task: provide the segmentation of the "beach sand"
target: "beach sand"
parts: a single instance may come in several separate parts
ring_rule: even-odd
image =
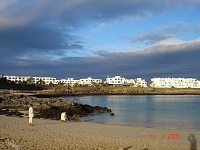
[[[125,126],[111,125],[89,122],[62,122],[58,120],[40,119],[33,119],[34,126],[28,126],[28,118],[10,117],[4,116],[0,116],[0,149],[9,149],[13,150],[17,149],[24,150],[30,149],[31,150],[49,150],[53,149],[58,150],[64,149],[69,150],[124,150],[191,150],[191,142],[187,139],[190,134],[194,135],[195,139],[190,138],[193,142],[193,146],[200,150],[200,130],[184,129],[156,128],[149,128],[139,127]]]

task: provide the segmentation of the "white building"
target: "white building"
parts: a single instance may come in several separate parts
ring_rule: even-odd
[[[72,86],[76,84],[83,86],[93,85],[91,84],[95,83],[98,84],[102,83],[102,80],[100,79],[94,79],[90,77],[86,78],[84,78],[77,80],[76,80],[73,78],[61,79],[60,82],[61,83],[65,85],[69,85]]]
[[[133,86],[136,87],[147,87],[147,83],[144,79],[140,78],[138,78],[134,79],[134,81]]]
[[[119,76],[115,76],[113,77],[108,77],[106,78],[106,82],[107,84],[115,86],[116,85],[131,85],[135,87],[147,87],[147,84],[145,80],[140,78],[132,79],[127,79],[123,77]]]
[[[200,81],[196,80],[198,79],[190,78],[152,78],[151,81],[150,86],[156,88],[173,88],[171,87],[178,88],[200,88]]]
[[[56,78],[48,77],[40,77],[24,76],[4,76],[8,81],[12,81],[18,83],[23,83],[30,82],[34,84],[38,84],[43,83],[47,85],[52,84],[57,84],[57,82]]]
[[[112,77],[107,77],[106,79],[106,83],[110,85],[124,85],[125,83],[125,81],[126,79],[120,76],[116,76]]]
[[[47,85],[52,84],[56,84],[61,83],[65,85],[69,85],[72,86],[76,84],[83,86],[86,86],[94,84],[92,83],[98,84],[102,83],[102,80],[100,79],[94,79],[90,77],[86,78],[78,79],[80,80],[75,80],[74,78],[70,78],[58,80],[55,79],[57,78],[49,77],[41,77],[23,76],[2,76],[5,77],[8,81],[12,81],[18,83],[24,83],[43,84]],[[200,81],[194,78],[152,78],[151,81],[150,86],[156,88],[173,88],[171,87],[178,88],[200,88]],[[115,76],[113,77],[107,77],[105,82],[109,85],[114,85],[112,86],[119,85],[123,86],[126,85],[130,85],[136,87],[147,87],[147,82],[143,79],[139,78],[133,79],[127,79],[123,77],[119,76]]]
[[[74,84],[79,83],[79,80],[75,80],[74,78],[68,78],[66,79],[61,79],[60,82],[61,83],[64,85],[68,85],[71,86],[76,85]]]
[[[51,84],[57,84],[57,82],[56,78],[50,77],[33,77],[34,81],[35,84],[39,84],[41,82],[45,82],[43,83],[48,85]]]
[[[102,80],[100,79],[94,79],[90,77],[86,78],[79,79],[79,83],[78,81],[79,85],[84,86],[88,85],[92,85],[93,83],[98,84],[102,83]]]
[[[4,76],[8,81],[12,81],[17,83],[18,82],[25,82],[31,77],[29,76]]]

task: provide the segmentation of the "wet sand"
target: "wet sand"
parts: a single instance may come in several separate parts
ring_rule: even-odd
[[[125,126],[111,125],[89,122],[62,122],[58,120],[40,119],[33,119],[34,126],[28,126],[28,118],[10,117],[4,116],[0,116],[0,149],[13,149],[28,150],[26,149],[34,150],[59,149],[76,150],[133,150],[191,150],[191,143],[188,138],[192,141],[192,146],[197,149],[200,150],[200,130],[177,128],[179,129],[167,128],[149,128],[139,127]]]

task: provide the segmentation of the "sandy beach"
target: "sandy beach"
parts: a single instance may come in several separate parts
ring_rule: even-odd
[[[191,150],[191,144],[187,137],[190,135],[194,135],[196,142],[196,144],[194,140],[193,145],[198,149],[200,149],[199,144],[200,134],[200,130],[184,129],[156,128],[148,128],[127,126],[123,126],[102,124],[90,122],[62,122],[58,120],[40,119],[34,119],[34,125],[29,127],[28,122],[28,118],[10,117],[4,116],[0,116],[0,149],[19,149],[23,150],[26,149],[35,150],[56,149],[87,150],[91,149],[94,150],[137,150],[172,150],[170,149],[179,150]],[[174,135],[181,135],[177,136]]]

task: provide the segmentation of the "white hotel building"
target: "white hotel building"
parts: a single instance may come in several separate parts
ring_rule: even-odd
[[[150,86],[156,88],[173,88],[171,87],[178,88],[200,88],[200,81],[196,80],[198,79],[192,78],[152,78],[151,81]]]
[[[143,79],[139,78],[133,79],[127,79],[123,77],[119,76],[116,76],[112,77],[107,77],[106,79],[106,83],[109,85],[114,85],[112,86],[121,85],[131,85],[135,87],[147,87],[147,82]]]
[[[98,84],[102,83],[102,80],[100,79],[94,79],[90,77],[86,78],[83,78],[78,80],[74,80],[74,78],[61,79],[60,82],[61,83],[64,85],[68,85],[73,86],[75,84],[82,85],[80,86],[85,86],[92,85],[94,83]]]
[[[78,79],[80,80],[75,80],[74,78],[70,78],[58,80],[56,78],[50,77],[42,77],[22,76],[3,76],[2,74],[2,77],[5,77],[8,81],[12,81],[18,83],[26,83],[31,77],[31,83],[38,84],[39,84],[42,82],[47,85],[52,84],[54,84],[55,85],[60,83],[64,85],[68,85],[72,86],[76,84],[80,85],[81,86],[85,86],[92,85],[93,83],[97,84],[101,84],[103,81],[100,79],[94,79],[90,77],[86,78]],[[178,88],[200,88],[200,81],[194,78],[152,78],[150,82],[150,87],[157,88],[173,88],[171,87]],[[119,76],[116,76],[112,77],[107,77],[105,83],[109,84],[107,85],[119,86],[130,85],[136,87],[147,87],[147,82],[143,79],[139,78],[133,79],[127,79],[123,77]]]
[[[61,84],[66,85],[73,86],[73,85],[78,83],[79,81],[80,80],[76,80],[73,78],[69,78],[65,79],[61,79],[60,82]]]
[[[39,77],[25,76],[4,76],[8,81],[12,81],[18,83],[20,83],[27,82],[31,77],[32,83],[36,84],[40,84],[38,83],[42,81],[47,85],[52,84],[56,84],[59,82],[55,79],[57,78],[49,77]]]
[[[92,85],[94,83],[98,84],[102,83],[102,80],[100,79],[94,79],[90,77],[86,78],[79,79],[79,85],[84,85],[82,86],[87,85]]]

